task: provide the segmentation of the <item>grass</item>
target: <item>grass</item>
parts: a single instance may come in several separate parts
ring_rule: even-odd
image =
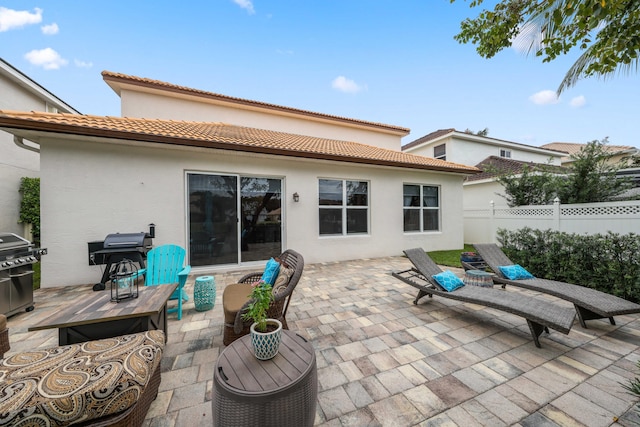
[[[462,268],[460,261],[460,254],[463,252],[473,252],[474,250],[473,245],[465,244],[463,249],[452,250],[442,251],[435,251],[427,252],[434,262],[439,265]]]

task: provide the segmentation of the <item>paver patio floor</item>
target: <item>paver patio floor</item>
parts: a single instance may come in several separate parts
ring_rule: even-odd
[[[417,306],[412,303],[417,290],[390,276],[391,271],[407,268],[411,265],[403,256],[345,262],[308,264],[294,293],[287,317],[290,328],[310,340],[316,351],[319,385],[315,425],[320,426],[496,426],[509,425],[532,426],[629,426],[640,421],[634,406],[639,400],[621,386],[639,374],[636,364],[640,358],[640,315],[617,316],[615,327],[606,320],[588,321],[588,329],[581,328],[577,320],[568,336],[553,331],[540,337],[542,348],[535,348],[525,319],[499,311],[440,298],[423,298]],[[216,274],[217,295],[215,307],[210,311],[196,312],[193,301],[193,287],[196,273],[186,283],[191,300],[183,306],[184,313],[181,322],[169,314],[168,339],[162,361],[162,380],[158,395],[146,417],[145,426],[196,426],[212,424],[213,365],[222,349],[222,292],[226,284],[232,283],[246,271]],[[92,291],[89,285],[35,290],[35,311],[12,316],[8,321],[12,354],[26,349],[57,346],[57,330],[28,332],[27,328],[49,315],[62,305]],[[519,292],[567,306],[571,305],[551,297],[509,287],[505,292]]]

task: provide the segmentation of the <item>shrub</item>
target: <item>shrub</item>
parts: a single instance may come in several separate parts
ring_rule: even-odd
[[[498,239],[504,251],[513,262],[523,265],[533,274],[538,277],[584,285],[638,303],[640,303],[640,235],[632,233],[622,235],[615,233],[588,235],[573,234],[549,230],[535,230],[527,227],[516,231],[498,230]]]
[[[38,178],[23,177],[21,180],[19,191],[22,195],[19,221],[22,223],[31,224],[34,243],[40,241],[40,179]]]

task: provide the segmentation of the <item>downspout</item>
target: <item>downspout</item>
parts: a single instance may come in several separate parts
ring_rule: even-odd
[[[23,138],[14,135],[13,141],[18,147],[31,151],[38,153],[40,153],[40,149],[35,147],[29,146],[25,144]]]

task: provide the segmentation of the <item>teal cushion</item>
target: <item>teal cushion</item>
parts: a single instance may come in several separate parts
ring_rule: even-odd
[[[268,284],[273,285],[278,275],[280,267],[280,263],[273,258],[271,258],[267,263],[265,269],[261,278],[261,280]]]
[[[462,279],[461,279],[452,272],[448,270],[446,270],[441,273],[432,276],[433,279],[436,280],[439,285],[449,292],[451,292],[465,285]]]
[[[514,280],[531,279],[535,277],[524,268],[518,264],[514,264],[516,265],[499,266],[500,271],[506,278],[510,280]]]

